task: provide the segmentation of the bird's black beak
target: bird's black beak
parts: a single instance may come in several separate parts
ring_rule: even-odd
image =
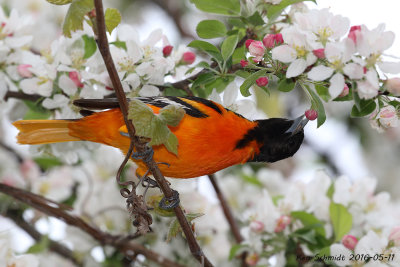
[[[303,115],[295,119],[292,125],[285,133],[285,134],[289,134],[292,136],[296,134],[302,130],[308,122],[309,120]]]

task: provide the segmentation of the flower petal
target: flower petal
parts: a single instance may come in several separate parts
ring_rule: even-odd
[[[289,78],[295,77],[303,73],[307,66],[307,64],[305,60],[303,59],[296,59],[296,60],[292,62],[289,66],[287,70],[286,77]]]
[[[363,72],[363,67],[360,65],[356,63],[348,63],[350,64],[346,64],[346,65],[343,69],[344,74],[346,74],[351,79],[360,79],[362,78],[364,73]]]
[[[312,70],[308,72],[308,78],[315,81],[322,81],[332,76],[332,75],[334,71],[333,69],[322,65],[320,65],[310,69]]]
[[[338,73],[334,74],[330,80],[329,92],[331,97],[334,98],[336,98],[343,90],[345,83],[344,77],[342,74]]]
[[[386,73],[392,74],[396,74],[400,73],[400,62],[381,62],[377,64],[382,71]]]
[[[291,47],[287,45],[280,45],[282,46],[278,46],[273,49],[272,50],[272,57],[274,60],[278,60],[285,63],[289,63],[295,60],[297,55],[296,50]]]

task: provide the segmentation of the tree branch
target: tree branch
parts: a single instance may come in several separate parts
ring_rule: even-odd
[[[220,188],[215,178],[215,174],[212,174],[208,175],[210,181],[213,186],[217,196],[219,200],[225,216],[231,229],[233,235],[237,243],[241,243],[243,240],[242,236],[241,236],[239,228],[236,221],[233,216],[232,212],[227,201]]]
[[[38,243],[44,236],[39,232],[30,224],[24,220],[21,214],[21,210],[12,209],[8,209],[4,212],[4,216],[12,220],[16,225],[22,229],[27,233]],[[57,242],[50,239],[49,242],[49,249],[53,252],[72,262],[77,266],[83,266],[81,261],[74,256],[73,252],[65,246]]]
[[[244,240],[240,233],[240,230],[235,219],[228,203],[215,178],[215,174],[211,174],[209,175],[208,176],[210,181],[214,189],[219,200],[225,217],[229,225],[236,242],[237,243],[239,244]],[[248,253],[244,252],[240,255],[240,257],[242,261],[242,266],[244,267],[248,266],[245,260]]]
[[[141,254],[148,259],[157,263],[162,266],[169,267],[183,267],[183,266],[166,258],[163,256],[139,244],[127,241],[126,237],[117,235],[113,235],[103,232],[97,228],[88,224],[81,218],[70,214],[61,208],[61,205],[50,200],[25,190],[20,189],[0,183],[0,192],[10,196],[17,200],[30,206],[40,211],[49,216],[57,218],[63,221],[67,224],[78,228],[90,235],[102,245],[108,245],[114,247],[122,253],[128,258],[132,258],[136,254]]]
[[[106,30],[105,23],[103,6],[101,0],[94,0],[96,12],[96,34],[98,46],[101,53],[114,88],[116,94],[120,104],[120,108],[131,139],[131,143],[135,146],[137,152],[142,153],[146,151],[146,144],[139,141],[135,134],[135,130],[133,124],[128,118],[128,103],[124,92],[116,69],[112,59],[106,34]],[[205,257],[194,236],[191,226],[187,220],[181,207],[177,205],[174,209],[178,221],[188,242],[191,253],[198,261],[206,266],[212,266],[211,262]],[[174,195],[168,183],[162,174],[154,160],[151,158],[150,160],[144,162],[156,180],[160,188],[167,199],[173,198]],[[130,155],[128,152],[128,158]]]

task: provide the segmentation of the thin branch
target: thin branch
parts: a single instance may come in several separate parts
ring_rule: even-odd
[[[27,233],[38,243],[44,236],[34,228],[31,224],[24,220],[21,214],[21,210],[7,209],[4,214],[4,216],[12,220],[16,225],[22,229]],[[77,266],[83,266],[81,261],[75,257],[73,251],[61,244],[57,242],[50,239],[49,242],[49,250],[59,255],[75,264]]]
[[[104,232],[95,227],[88,224],[81,218],[70,214],[61,208],[59,204],[25,190],[20,189],[4,184],[0,183],[0,192],[10,196],[17,200],[30,206],[40,211],[49,216],[57,218],[63,221],[68,225],[77,227],[91,236],[101,244],[104,245],[108,245],[114,247],[122,253],[128,258],[132,258],[136,254],[141,254],[148,259],[157,263],[162,266],[169,267],[183,267],[182,265],[170,260],[159,254],[139,244],[131,242],[127,242],[126,237],[117,235],[112,235]]]
[[[239,228],[236,221],[233,216],[232,212],[227,201],[216,180],[214,174],[209,174],[208,177],[210,181],[213,186],[217,196],[219,200],[225,216],[230,226],[231,230],[236,242],[240,244],[243,240],[243,237],[241,236]]]
[[[98,46],[101,53],[118,99],[120,104],[120,108],[124,118],[125,123],[127,127],[130,138],[135,147],[137,152],[142,153],[146,151],[146,144],[139,141],[135,134],[135,130],[133,124],[128,118],[128,106],[126,97],[124,92],[116,69],[112,59],[106,34],[103,5],[101,0],[94,0],[96,12],[96,34]],[[183,211],[180,206],[174,208],[175,213],[188,242],[191,253],[198,261],[204,264],[204,266],[212,266],[211,262],[205,257],[194,236],[191,226],[187,220]],[[167,181],[162,174],[154,160],[152,158],[148,161],[144,162],[156,180],[166,198],[169,199],[173,198],[174,194]]]
[[[28,94],[21,92],[7,91],[3,99],[6,101],[10,98],[14,98],[22,100],[28,100],[34,102],[35,102],[42,98],[43,96],[36,94]]]
[[[208,177],[212,185],[219,200],[225,217],[229,225],[236,242],[237,243],[239,244],[244,240],[240,233],[240,231],[237,223],[235,219],[228,203],[226,199],[217,182],[214,174],[209,174]],[[245,260],[248,253],[244,252],[243,252],[240,257],[242,261],[242,266],[248,266]]]

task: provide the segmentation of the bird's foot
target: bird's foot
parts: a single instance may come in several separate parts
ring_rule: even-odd
[[[134,152],[131,157],[135,160],[141,160],[146,163],[150,162],[152,160],[154,153],[154,151],[152,147],[146,146],[145,151],[143,152]]]
[[[178,191],[172,189],[173,194],[172,196],[168,198],[164,196],[161,200],[159,204],[159,208],[163,209],[164,210],[169,210],[174,208],[178,206],[180,202],[179,195]]]

